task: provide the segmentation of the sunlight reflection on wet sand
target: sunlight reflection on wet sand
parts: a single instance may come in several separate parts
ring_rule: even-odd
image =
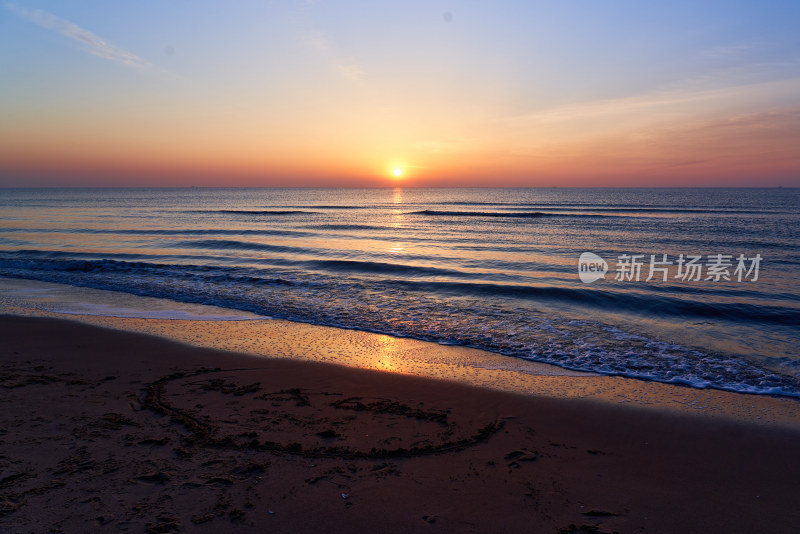
[[[633,407],[667,410],[704,416],[732,418],[755,423],[786,425],[800,428],[800,411],[796,400],[691,388],[659,383],[570,371],[554,366],[512,358],[467,347],[443,345],[406,338],[273,319],[227,321],[143,319],[61,314],[9,305],[0,308],[0,312],[63,318],[109,328],[150,334],[192,345],[261,356],[323,362],[408,375],[455,381],[480,387],[538,396],[581,399],[627,405]]]

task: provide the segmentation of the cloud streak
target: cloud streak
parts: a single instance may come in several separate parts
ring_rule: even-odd
[[[5,2],[4,7],[18,16],[41,27],[61,34],[83,45],[89,53],[102,58],[134,67],[146,67],[151,66],[147,61],[106,41],[93,33],[71,22],[39,9],[32,10],[24,8],[10,2]]]
[[[574,104],[546,109],[537,112],[497,118],[493,121],[519,138],[524,134],[530,140],[526,145],[539,147],[560,145],[605,138],[627,132],[648,132],[671,124],[698,124],[702,121],[713,120],[765,110],[794,107],[800,103],[796,95],[800,94],[800,78],[731,86],[712,89],[685,89],[653,94],[646,94],[616,99],[587,101]]]
[[[336,53],[330,43],[325,34],[319,31],[310,31],[304,37],[304,42],[322,56],[327,63],[344,78],[357,83],[362,83],[366,74],[359,64],[352,58],[348,59],[343,58]]]

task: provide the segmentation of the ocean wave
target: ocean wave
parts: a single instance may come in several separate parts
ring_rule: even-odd
[[[154,229],[110,228],[3,228],[2,233],[34,233],[43,234],[54,233],[98,235],[148,235],[161,236],[202,235],[239,236],[244,235],[267,236],[315,237],[316,233],[294,230],[270,229],[238,229],[234,230],[217,228],[202,229],[192,228]]]
[[[411,215],[421,215],[437,217],[476,217],[499,218],[515,218],[528,219],[558,217],[583,218],[617,218],[630,217],[630,215],[616,214],[586,213],[565,213],[534,211],[536,212],[524,211],[511,212],[507,211],[502,212],[488,211],[454,211],[428,210],[411,211],[406,214]],[[505,207],[502,209],[513,209]]]
[[[196,248],[214,250],[242,250],[259,251],[280,252],[296,254],[314,252],[314,250],[306,248],[300,247],[262,243],[234,240],[213,240],[198,240],[180,241],[172,244],[173,247],[180,248]]]
[[[337,210],[357,210],[368,209],[364,206],[348,205],[301,205],[299,206],[284,206],[287,208],[310,209]]]
[[[653,316],[686,319],[713,319],[739,323],[769,324],[791,326],[800,324],[800,310],[796,308],[737,302],[707,302],[664,295],[640,293],[629,290],[605,290],[590,288],[580,288],[502,284],[469,280],[472,274],[445,268],[384,262],[334,259],[296,260],[283,259],[277,264],[289,267],[336,273],[371,274],[380,276],[378,284],[414,292],[493,299],[498,297],[589,306],[594,309],[626,312],[632,310]],[[232,272],[238,277],[243,272],[251,272],[247,268],[205,265],[157,263],[119,259],[73,259],[63,252],[20,251],[0,254],[0,272],[12,277],[29,272],[33,277],[37,271],[52,271],[98,273],[148,273],[180,278],[187,274],[193,277],[200,273],[213,273],[216,283],[225,283],[225,275]],[[206,245],[210,248],[232,247],[239,248],[248,243],[234,241],[186,242],[187,246],[196,247]],[[294,248],[250,243],[259,249]],[[432,277],[445,278],[437,280],[415,280],[409,277]],[[262,269],[255,273],[254,280],[269,272]]]
[[[500,300],[488,307],[484,299],[443,299],[430,292],[419,295],[356,280],[332,280],[328,277],[306,277],[301,280],[285,277],[257,276],[247,270],[186,266],[176,275],[172,265],[124,265],[120,262],[102,262],[82,272],[72,270],[27,272],[28,276],[15,276],[103,289],[108,289],[184,302],[208,304],[284,319],[388,334],[473,347],[515,357],[557,365],[569,369],[705,388],[713,388],[748,393],[800,397],[800,377],[776,373],[743,360],[662,341],[590,320],[566,322],[553,317],[543,317],[532,309],[527,314],[519,304],[502,305]],[[14,276],[1,267],[0,274]],[[115,271],[115,276],[108,277],[108,269]]]
[[[418,266],[384,262],[368,261],[346,260],[308,260],[310,261],[297,262],[308,268],[339,272],[362,273],[376,274],[383,275],[387,274],[413,276],[449,276],[462,277],[466,274],[460,271],[440,268],[436,267]]]
[[[429,291],[448,294],[493,297],[512,297],[533,300],[543,300],[587,306],[600,310],[613,310],[623,312],[634,310],[641,313],[662,317],[670,317],[690,319],[720,319],[737,323],[767,323],[781,325],[793,325],[800,324],[800,310],[774,306],[739,303],[710,303],[663,296],[621,291],[608,291],[593,289],[577,289],[561,287],[494,284],[475,282],[441,281],[432,282],[407,280],[393,280],[391,284],[397,284],[423,292]]]
[[[195,213],[219,213],[239,215],[294,215],[313,214],[317,214],[320,212],[301,210],[239,210],[224,209],[220,210],[203,210],[195,211]]]
[[[500,212],[494,212],[456,211],[422,210],[407,213],[411,215],[444,216],[449,217],[487,217],[510,218],[538,218],[543,217],[552,216],[554,215],[541,212],[524,212],[520,213]]]
[[[339,230],[389,230],[389,228],[378,226],[362,224],[318,224],[320,225],[306,226],[303,228],[316,229]]]
[[[632,204],[619,204],[612,207],[599,204],[565,204],[542,202],[493,202],[471,201],[444,201],[433,203],[433,205],[442,206],[477,206],[496,207],[509,210],[528,210],[532,208],[547,210],[545,214],[554,211],[581,212],[608,212],[612,213],[619,212],[679,214],[683,213],[694,214],[722,214],[751,215],[768,214],[788,214],[794,212],[775,210],[728,208],[723,208],[712,206],[677,207],[669,205],[662,205],[644,206]]]

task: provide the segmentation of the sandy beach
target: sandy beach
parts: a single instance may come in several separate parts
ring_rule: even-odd
[[[0,534],[184,533],[389,534],[800,534],[800,38],[800,1],[733,2],[546,2],[30,2],[0,1],[0,437]]]
[[[796,428],[625,407],[612,403],[505,393],[455,383],[320,363],[262,358],[194,347],[163,339],[48,318],[4,316],[0,320],[3,421],[0,445],[0,525],[4,531],[273,532],[789,532],[800,522],[796,501],[800,476],[800,433]]]

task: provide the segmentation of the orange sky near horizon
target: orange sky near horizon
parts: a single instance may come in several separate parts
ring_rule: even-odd
[[[202,5],[185,12],[156,3],[76,9],[53,2],[38,2],[37,9],[7,3],[1,8],[0,79],[0,186],[547,186],[800,186],[800,42],[784,20],[797,9],[784,3],[769,17],[754,18],[747,5],[734,2],[727,27],[712,8],[696,13],[690,2],[633,13],[610,8],[563,6],[540,10],[519,2],[508,13],[488,6],[464,6],[441,14],[423,2],[355,8],[346,13],[324,4],[242,5],[221,13]],[[769,34],[771,45],[759,40]]]

